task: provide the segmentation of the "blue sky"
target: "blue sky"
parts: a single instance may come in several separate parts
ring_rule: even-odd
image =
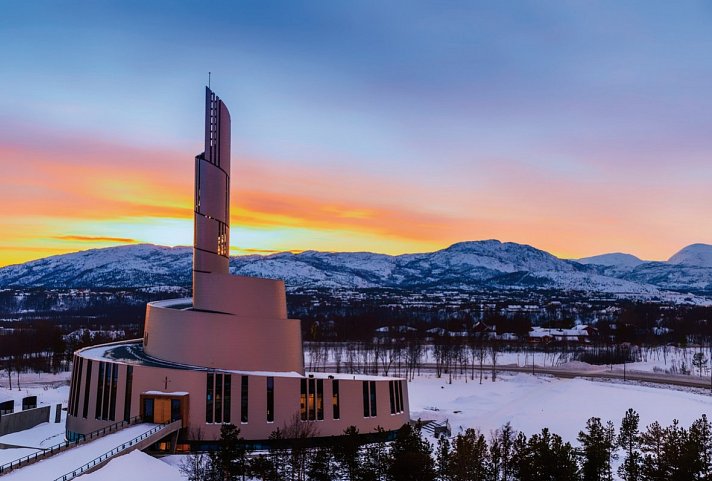
[[[95,205],[111,201],[74,183],[88,163],[121,170],[124,155],[146,156],[141,164],[126,160],[124,167],[157,191],[180,191],[174,205],[185,205],[186,214],[175,213],[189,231],[190,161],[201,149],[203,86],[211,70],[214,88],[232,111],[236,224],[243,225],[247,247],[235,236],[236,248],[413,251],[443,247],[460,240],[491,238],[529,243],[565,256],[585,256],[618,249],[649,258],[665,258],[691,242],[712,242],[712,227],[706,221],[711,203],[712,97],[708,92],[712,73],[712,6],[703,2],[112,2],[4,2],[0,23],[0,161],[7,172],[5,192],[33,182],[39,199],[27,222],[1,245],[7,253],[27,245],[36,249],[4,262],[61,251],[89,246],[49,241],[47,218],[60,219],[68,235],[107,237],[118,217],[127,231],[123,237],[141,241],[170,243],[169,239],[141,236],[147,222],[165,222],[149,214],[161,201],[145,198],[141,215],[112,208],[106,219],[57,207],[63,200],[41,193],[60,177],[70,195],[81,191]],[[141,167],[152,162],[162,169],[188,172],[162,184]],[[0,215],[8,224],[19,225],[10,198]],[[73,176],[65,179],[50,167],[64,164]],[[34,159],[33,172],[21,168],[22,157]]]

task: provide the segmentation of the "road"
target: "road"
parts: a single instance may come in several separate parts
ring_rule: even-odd
[[[574,378],[581,377],[593,379],[613,379],[617,380],[643,382],[675,386],[700,388],[712,390],[712,383],[711,378],[688,375],[675,375],[662,373],[625,370],[617,367],[612,370],[607,366],[595,366],[591,365],[584,368],[580,368],[568,366],[559,367],[531,366],[497,365],[496,372],[515,372],[533,374],[543,374],[561,378]],[[421,364],[420,371],[435,371],[436,367],[434,363]],[[483,371],[488,374],[492,369],[492,365],[483,365]],[[326,370],[333,370],[336,366],[327,364]],[[480,367],[475,366],[475,376],[479,375]],[[399,375],[392,368],[388,375]],[[471,367],[467,371],[469,376]]]

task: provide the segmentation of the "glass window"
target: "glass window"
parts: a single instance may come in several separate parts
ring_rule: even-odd
[[[324,408],[323,403],[324,405],[323,379],[318,379],[316,382],[317,391],[316,414],[317,420],[324,420]]]
[[[112,372],[111,363],[105,363],[104,371],[103,392],[102,399],[101,420],[108,420],[109,409],[110,393]]]
[[[373,417],[377,416],[376,395],[376,382],[374,381],[370,381],[370,415]]]
[[[308,381],[308,408],[309,414],[308,416],[309,420],[316,420],[315,399],[316,390],[315,387],[315,381],[312,377]]]
[[[116,403],[117,388],[118,378],[118,364],[114,363],[112,365],[112,377],[110,395],[109,420],[115,421]]]
[[[274,422],[274,377],[266,377],[267,401],[267,422]]]
[[[370,413],[369,392],[369,388],[368,381],[363,381],[362,385],[363,391],[363,413],[364,417],[370,417]]]
[[[300,416],[302,421],[307,421],[307,383],[306,379],[301,379],[300,400]]]
[[[88,413],[89,400],[90,386],[91,377],[92,369],[92,361],[88,359],[86,376],[85,383],[85,387],[83,409],[83,417],[87,419]]]
[[[103,387],[104,379],[104,362],[99,362],[97,385],[96,395],[95,414],[95,419],[101,419],[102,396],[104,391]]]
[[[215,409],[214,422],[219,423],[223,423],[222,414],[222,401],[223,379],[223,374],[216,374],[215,377],[215,403],[214,401]]]
[[[241,423],[248,423],[248,376],[243,375],[241,379]]]
[[[398,391],[399,408],[399,412],[403,412],[404,411],[403,392],[403,381],[398,381],[397,384]]]
[[[231,374],[225,374],[224,377],[223,402],[223,422],[230,423],[231,417]]]
[[[390,410],[391,414],[395,414],[396,412],[396,398],[394,381],[389,381],[389,392],[390,406]]]
[[[339,393],[339,380],[332,380],[332,397],[333,415],[333,419],[340,419]]]
[[[171,399],[171,421],[181,420],[181,401],[178,399]]]
[[[124,420],[127,421],[130,419],[131,405],[132,388],[133,370],[133,366],[129,365],[127,368],[125,386],[124,412]]]
[[[154,399],[150,398],[145,398],[144,401],[144,410],[143,408],[144,414],[144,422],[153,423],[154,417]]]
[[[207,373],[206,399],[206,423],[213,423],[214,393],[214,373]]]

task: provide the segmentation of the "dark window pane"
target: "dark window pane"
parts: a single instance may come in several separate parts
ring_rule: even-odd
[[[230,423],[231,417],[231,374],[225,374],[224,377],[223,402],[223,422]]]
[[[85,387],[83,409],[83,418],[87,418],[88,414],[89,398],[90,389],[90,385],[92,370],[92,361],[88,359],[86,376],[85,383]]]
[[[206,423],[213,423],[214,387],[214,373],[207,373],[206,398]]]
[[[104,362],[99,362],[98,376],[97,383],[96,397],[95,412],[95,418],[100,420],[101,416],[102,397],[104,390],[103,390],[104,376]]]
[[[109,418],[111,421],[115,421],[116,403],[116,398],[118,378],[118,364],[114,363],[112,366],[112,376],[110,396]]]
[[[363,413],[364,417],[369,417],[370,415],[369,391],[368,381],[363,381]]]
[[[154,417],[154,400],[151,398],[144,398],[144,422],[153,423]]]
[[[102,397],[102,404],[101,419],[107,421],[109,413],[110,390],[111,386],[112,368],[112,363],[105,363],[104,372],[103,390],[104,390]]]
[[[129,365],[127,368],[125,387],[124,412],[124,420],[127,421],[130,419],[132,391],[133,367]]]
[[[178,399],[172,399],[171,402],[171,421],[181,420],[181,401]]]
[[[274,422],[274,377],[267,377],[266,381],[267,395],[267,422]]]
[[[374,381],[370,381],[370,397],[371,405],[370,409],[371,413],[370,413],[372,417],[377,416],[376,395],[376,382]]]
[[[403,412],[404,411],[403,392],[403,381],[398,381],[397,384],[398,390],[399,408],[399,412]]]
[[[394,381],[389,381],[389,388],[390,406],[390,410],[391,414],[395,414],[396,412],[396,398]]]
[[[223,374],[215,374],[215,413],[214,422],[218,423],[222,423],[222,406]]]
[[[248,376],[242,376],[241,381],[241,422],[246,423],[248,422]]]

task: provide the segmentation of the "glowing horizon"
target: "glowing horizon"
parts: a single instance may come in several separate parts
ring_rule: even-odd
[[[157,2],[141,6],[109,2],[70,10],[59,5],[9,4],[0,21],[0,48],[4,61],[0,101],[0,266],[89,248],[136,243],[191,245],[193,159],[202,145],[202,87],[211,69],[214,89],[229,106],[233,116],[232,254],[311,250],[379,252],[393,254],[434,251],[461,241],[492,239],[528,244],[565,259],[622,251],[646,260],[665,260],[687,245],[712,242],[712,223],[706,222],[712,202],[712,115],[712,97],[706,93],[711,70],[712,10],[706,6],[604,2],[564,6],[522,1],[517,5],[477,3],[436,7],[415,1],[390,6],[367,1],[347,6],[294,2],[263,5],[217,2],[210,36],[190,36],[200,6]]]

